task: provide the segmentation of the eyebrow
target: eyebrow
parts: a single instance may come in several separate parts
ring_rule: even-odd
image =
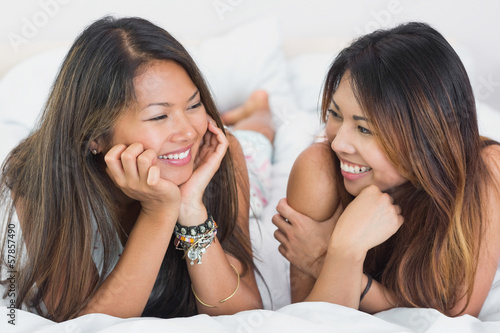
[[[147,105],[144,109],[148,107],[157,105],[167,107],[171,107],[174,105],[168,102],[160,102],[158,103],[151,103]],[[197,95],[199,92],[199,90],[195,90],[197,91],[186,101],[188,102],[192,101]]]
[[[368,122],[368,119],[365,117],[354,115],[353,114],[353,119],[357,121],[364,121]]]
[[[369,122],[368,118],[360,116],[354,115],[353,114],[353,119],[356,121],[364,121]],[[335,107],[338,111],[341,111],[339,106],[336,103],[333,98],[331,100]]]

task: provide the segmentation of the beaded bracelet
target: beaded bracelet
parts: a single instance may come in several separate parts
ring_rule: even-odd
[[[176,247],[176,249],[185,251],[184,252],[183,260],[186,257],[191,260],[190,264],[193,265],[196,259],[198,264],[202,263],[201,259],[206,250],[212,243],[217,233],[216,224],[209,213],[207,220],[202,224],[191,227],[183,226],[177,223],[174,229],[174,233],[176,238],[174,243]]]
[[[177,235],[192,237],[200,236],[206,233],[214,228],[215,224],[215,223],[212,216],[208,212],[208,217],[206,221],[203,223],[197,226],[183,226],[181,225],[177,222],[174,228],[174,233]]]
[[[200,239],[205,237],[208,233],[209,234],[215,230],[216,233],[217,227],[217,223],[213,221],[213,225],[212,229],[207,232],[204,233],[204,234],[193,236],[184,235],[180,233],[175,233],[175,237],[180,241],[189,243],[193,243]]]

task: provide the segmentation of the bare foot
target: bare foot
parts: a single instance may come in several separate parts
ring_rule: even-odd
[[[255,112],[263,110],[269,110],[268,97],[268,93],[264,90],[255,90],[250,96],[243,105],[233,109],[226,112],[221,116],[222,120],[225,125],[234,125],[240,121],[251,116]]]
[[[223,122],[228,125],[233,125],[233,130],[249,130],[261,133],[268,138],[271,143],[274,141],[275,130],[272,121],[272,116],[268,101],[268,95],[266,91],[262,90],[255,90],[245,103],[241,107],[232,110],[224,114],[223,117]],[[228,115],[229,121],[224,116]]]

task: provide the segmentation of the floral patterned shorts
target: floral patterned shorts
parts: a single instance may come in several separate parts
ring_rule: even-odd
[[[238,140],[243,150],[248,170],[250,185],[250,217],[259,217],[263,209],[267,204],[270,197],[271,185],[271,162],[273,151],[273,147],[270,141],[262,134],[254,131],[239,130],[231,132]]]

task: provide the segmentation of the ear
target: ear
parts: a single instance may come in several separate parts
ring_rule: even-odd
[[[93,140],[90,144],[90,150],[92,153],[92,154],[96,155],[101,152],[100,146],[97,140]]]

